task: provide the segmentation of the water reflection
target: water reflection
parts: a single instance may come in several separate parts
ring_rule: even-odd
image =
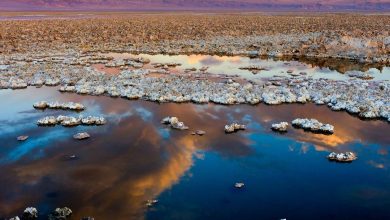
[[[290,60],[295,60],[300,62],[305,63],[314,67],[327,68],[328,68],[333,71],[337,71],[341,73],[344,73],[348,71],[356,70],[365,72],[370,70],[372,69],[376,69],[383,74],[385,70],[388,73],[389,70],[384,65],[375,63],[360,63],[356,61],[351,60],[329,59],[313,58],[301,57],[299,58],[292,59]]]
[[[210,68],[206,71],[211,74],[217,74],[238,75],[245,78],[252,79],[257,79],[265,77],[271,77],[275,75],[288,76],[287,71],[292,70],[296,73],[304,72],[309,76],[315,78],[348,79],[349,77],[343,73],[349,71],[356,70],[365,72],[369,71],[374,76],[374,80],[390,80],[390,68],[379,64],[359,63],[355,61],[336,59],[306,58],[308,57],[294,58],[290,57],[270,59],[268,58],[252,58],[236,56],[224,56],[198,55],[194,54],[190,55],[163,55],[159,54],[155,55],[145,54],[135,55],[127,53],[108,53],[104,55],[115,57],[115,59],[121,59],[140,56],[150,59],[153,63],[166,63],[173,62],[183,64],[170,71],[175,72],[181,72],[188,68],[195,68],[199,69],[206,66]],[[257,65],[268,69],[255,74],[247,70],[238,69],[249,65]],[[119,69],[115,70],[108,68],[102,69],[100,65],[97,69],[108,73],[119,72]],[[151,65],[146,65],[146,68],[151,68]]]
[[[348,171],[363,177],[369,175],[370,169],[385,170],[389,165],[388,149],[390,141],[388,124],[383,121],[363,121],[344,112],[333,112],[324,106],[290,104],[275,106],[260,105],[256,106],[242,105],[228,106],[214,105],[176,104],[172,103],[160,104],[142,101],[131,101],[106,97],[82,96],[71,94],[61,94],[53,88],[44,87],[40,89],[32,88],[24,90],[1,90],[0,135],[0,165],[2,172],[0,176],[0,218],[13,216],[19,213],[27,206],[36,206],[44,215],[54,208],[60,206],[70,206],[74,212],[74,219],[79,219],[84,216],[93,216],[97,219],[143,219],[147,212],[150,219],[178,219],[190,213],[193,219],[206,218],[202,213],[212,212],[203,206],[201,214],[195,216],[191,207],[200,206],[203,202],[196,199],[204,188],[211,200],[218,198],[221,189],[213,190],[213,184],[208,181],[223,174],[228,167],[231,173],[241,173],[237,176],[252,175],[263,170],[281,172],[288,178],[292,174],[301,177],[311,170],[310,165],[322,162],[318,169],[326,170],[334,165],[323,159],[329,150],[338,151],[352,150],[358,153],[360,159],[351,165]],[[32,103],[39,100],[78,101],[88,107],[84,114],[104,115],[110,121],[106,126],[69,128],[57,127],[37,127],[34,122],[44,115],[75,114],[71,112],[49,110],[39,111],[32,109]],[[272,132],[269,128],[273,122],[284,120],[289,121],[297,117],[313,117],[335,126],[335,134],[330,136],[309,133],[293,128],[285,135]],[[383,178],[374,184],[368,183],[371,190],[363,191],[358,185],[348,191],[347,200],[370,196],[370,192],[379,191],[389,193],[388,188],[383,189],[390,181],[389,176],[381,172],[378,177]],[[177,131],[160,124],[160,120],[167,115],[177,116],[194,130],[201,129],[207,132],[205,136],[190,136],[191,131]],[[248,131],[227,135],[223,131],[223,126],[232,121],[238,121],[248,124]],[[161,197],[163,205],[151,210],[146,209],[145,200]],[[73,133],[87,131],[92,135],[91,139],[84,141],[76,141],[72,139]],[[231,213],[222,205],[212,205],[209,209],[218,210],[217,220],[223,216],[222,212]],[[263,191],[254,191],[255,198],[249,196],[241,205],[249,207]],[[227,185],[235,181],[233,174],[224,174],[220,179]],[[174,192],[187,184],[182,178],[199,183],[189,186],[185,192]],[[305,182],[315,184],[311,187],[316,190],[327,189],[322,185],[316,185],[317,181],[306,178]],[[31,136],[26,142],[17,142],[15,137],[22,134]],[[289,187],[299,187],[303,183],[291,181]],[[246,181],[261,184],[262,180],[242,178]],[[386,212],[371,204],[381,215],[386,217]],[[343,182],[332,185],[342,191]],[[77,160],[68,160],[68,155],[77,155]],[[273,193],[276,189],[271,184],[266,187]],[[262,216],[253,210],[247,210],[255,216]],[[298,213],[302,220],[306,218],[303,211]],[[210,173],[204,180],[201,173]],[[307,155],[299,160],[297,155]],[[323,195],[319,193],[317,197],[320,201]],[[299,167],[291,171],[289,166]],[[10,94],[14,99],[6,99]],[[200,193],[192,196],[192,191]],[[389,201],[386,197],[379,201]]]

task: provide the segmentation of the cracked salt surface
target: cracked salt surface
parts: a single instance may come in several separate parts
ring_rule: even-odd
[[[220,57],[200,55],[181,55],[177,56],[153,55],[106,54],[81,54],[77,57],[64,56],[32,58],[25,57],[11,58],[2,62],[9,63],[10,67],[0,78],[0,88],[22,89],[28,86],[62,86],[58,89],[62,92],[70,92],[87,95],[105,95],[130,99],[142,99],[157,102],[173,102],[180,103],[185,102],[206,103],[211,102],[228,105],[245,103],[254,105],[263,102],[267,104],[274,105],[285,103],[302,103],[313,102],[317,104],[326,104],[334,111],[344,110],[363,118],[380,118],[390,121],[389,75],[385,66],[377,78],[375,74],[370,77],[366,77],[367,73],[341,74],[337,72],[333,74],[317,73],[315,68],[308,68],[307,64],[299,63],[300,69],[293,65],[295,61],[283,61],[265,60],[274,64],[274,66],[257,64],[250,65],[265,66],[270,70],[281,68],[287,69],[285,74],[268,76],[262,73],[254,74],[248,72],[235,74],[213,72],[213,66],[231,71],[238,71],[244,66],[249,66],[249,62],[262,62],[262,59],[251,59],[244,57]],[[96,64],[103,64],[111,68],[120,68],[119,74],[108,74],[92,67]],[[331,68],[339,69],[347,72],[357,68],[356,64],[341,68],[340,63],[327,61]],[[360,70],[370,69],[370,66],[362,65]],[[210,59],[220,61],[213,65]],[[235,68],[227,68],[232,64]]]

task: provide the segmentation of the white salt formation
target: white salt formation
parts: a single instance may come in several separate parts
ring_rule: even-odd
[[[311,119],[303,118],[305,119],[298,118],[294,120],[293,119],[292,123],[295,127],[302,128],[309,131],[323,133],[329,134],[333,134],[334,132],[334,126],[329,124],[324,124],[315,119]]]
[[[53,102],[39,101],[41,102],[34,103],[33,107],[39,109],[47,109],[45,108],[54,109],[72,110],[81,111],[85,109],[85,108],[82,104],[78,103],[70,102],[65,103]]]
[[[287,128],[289,124],[287,123],[289,122],[279,122],[281,123],[276,123],[272,124],[271,128],[273,129],[271,130],[283,132],[287,131]]]
[[[161,123],[164,124],[170,125],[172,128],[180,130],[186,130],[190,128],[187,126],[182,122],[181,123],[177,117],[171,117],[169,116],[162,119]]]
[[[80,132],[82,133],[78,133],[73,136],[73,138],[78,140],[82,140],[90,138],[90,135],[86,132]]]
[[[357,159],[357,157],[353,152],[339,153],[337,153],[333,152],[329,154],[327,158],[332,161],[343,162],[351,162]]]
[[[239,124],[235,123],[231,123],[233,124],[225,125],[224,129],[226,134],[227,133],[231,133],[235,132],[239,130],[245,130],[246,128],[246,126],[244,125]]]
[[[89,116],[85,117],[79,116],[80,117],[66,116],[61,115],[56,117],[52,116],[48,116],[38,120],[36,125],[43,126],[51,126],[59,124],[63,125],[61,126],[69,127],[81,125],[104,125],[106,122],[105,118],[101,117]]]

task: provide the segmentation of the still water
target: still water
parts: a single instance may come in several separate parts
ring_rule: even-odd
[[[309,104],[286,104],[278,106],[259,105],[255,106],[243,105],[226,106],[210,104],[205,105],[168,103],[160,104],[138,100],[134,101],[118,98],[87,96],[58,93],[55,88],[44,87],[21,90],[0,90],[0,219],[20,215],[26,206],[37,207],[41,219],[46,219],[47,214],[56,207],[69,206],[73,211],[72,220],[91,215],[96,219],[280,219],[390,219],[390,155],[390,127],[387,122],[378,120],[364,121],[345,112],[333,112],[326,107]],[[39,127],[34,123],[41,117],[60,114],[78,115],[74,112],[53,110],[40,111],[33,109],[32,104],[39,100],[56,101],[73,101],[83,103],[88,108],[81,114],[104,116],[109,121],[105,126],[64,128],[60,126],[52,127]],[[335,126],[335,135],[314,134],[291,128],[286,135],[270,131],[270,125],[275,122],[292,120],[297,117],[312,117]],[[330,151],[355,151],[359,158],[352,163],[344,164],[329,162],[326,157]],[[191,128],[187,131],[173,130],[159,123],[164,116],[176,116]],[[247,131],[230,134],[224,134],[223,125],[234,121],[248,125]],[[93,137],[84,141],[73,140],[74,133],[86,131]],[[191,131],[199,129],[206,131],[205,136],[192,136]],[[145,207],[148,199],[159,199],[154,207]],[[16,141],[18,135],[30,135],[29,139],[24,142]],[[242,189],[234,189],[235,182],[244,182],[246,186]],[[76,155],[76,159],[70,159],[69,155]]]
[[[112,57],[116,60],[120,60],[128,58],[141,57],[148,58],[153,63],[177,63],[181,64],[175,68],[170,68],[170,73],[181,73],[190,68],[195,68],[199,71],[203,67],[208,67],[205,76],[212,74],[220,74],[234,76],[238,75],[240,77],[253,80],[278,76],[289,76],[288,72],[291,71],[296,74],[303,73],[315,79],[324,78],[339,80],[351,79],[346,73],[349,71],[360,71],[368,73],[376,80],[390,80],[390,67],[377,64],[364,63],[342,59],[299,58],[285,58],[281,59],[259,58],[252,58],[240,56],[196,55],[198,54],[183,55],[141,54],[137,55],[126,53],[103,53],[102,55]],[[99,64],[95,65],[96,69],[111,74],[119,74],[120,68],[107,68]],[[243,69],[239,67],[259,66],[266,69],[256,73]],[[149,63],[143,68],[153,68]]]

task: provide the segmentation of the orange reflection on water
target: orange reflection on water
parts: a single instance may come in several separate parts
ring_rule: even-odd
[[[207,59],[212,59],[216,61],[225,62],[229,62],[234,63],[241,62],[242,57],[236,56],[214,56],[196,55],[189,55],[187,58],[187,60],[188,64],[195,65],[202,63],[202,61],[206,60]]]
[[[97,106],[103,113],[115,116],[108,124],[91,131],[92,138],[82,142],[71,140],[75,130],[67,129],[70,138],[53,141],[48,148],[41,148],[45,153],[44,157],[34,160],[24,159],[15,163],[1,166],[2,170],[1,182],[8,187],[0,190],[0,212],[10,216],[20,213],[26,206],[34,206],[38,203],[44,203],[53,206],[70,206],[74,212],[75,219],[90,215],[98,219],[110,219],[114,216],[118,219],[143,219],[146,210],[145,201],[157,197],[177,183],[193,165],[193,157],[199,155],[198,150],[207,151],[214,151],[222,155],[234,157],[252,155],[255,151],[252,146],[273,143],[257,143],[246,134],[254,135],[263,133],[274,136],[287,138],[300,143],[302,152],[307,152],[311,144],[316,150],[345,151],[353,142],[376,144],[382,147],[377,154],[387,154],[390,138],[385,131],[390,129],[385,121],[363,121],[344,112],[333,112],[325,106],[290,104],[276,106],[260,105],[254,106],[244,105],[224,106],[211,104],[205,105],[164,103],[160,104],[142,101],[132,101],[116,98],[89,96],[81,96],[74,94],[63,94],[55,92],[53,88],[38,88],[19,92],[28,94],[32,91],[37,96],[54,93],[57,101],[74,101],[81,102],[87,106],[87,112]],[[290,121],[298,117],[310,117],[335,125],[335,134],[331,135],[314,134],[298,129],[290,128],[287,134],[283,135],[270,131],[270,125],[275,122]],[[188,131],[177,131],[159,123],[165,116],[176,116],[192,129]],[[247,131],[226,135],[223,130],[224,125],[234,121],[242,122],[249,126]],[[385,162],[371,161],[369,165],[383,169],[387,167]],[[206,131],[206,136],[191,136],[191,131],[198,129]],[[38,135],[45,136],[47,132],[58,127],[39,129]],[[78,155],[78,160],[64,160],[64,155]],[[166,138],[161,132],[168,134]]]
[[[353,142],[359,142],[363,144],[373,142],[385,147],[390,143],[390,137],[383,132],[377,132],[381,130],[389,130],[387,122],[377,120],[367,121],[362,120],[345,112],[335,112],[324,106],[317,106],[313,104],[284,104],[277,106],[271,106],[259,105],[260,108],[257,113],[253,113],[258,121],[264,121],[269,128],[273,122],[285,121],[290,122],[296,118],[314,118],[324,123],[328,123],[334,125],[335,129],[335,133],[332,135],[316,134],[310,132],[306,132],[301,129],[296,129],[290,128],[286,136],[315,145],[317,150],[326,150],[330,151],[335,150],[337,151],[339,147],[346,145]]]
[[[54,200],[53,205],[66,205],[71,206],[75,213],[74,218],[79,219],[85,215],[92,215],[96,218],[103,219],[109,219],[113,216],[120,219],[129,219],[127,218],[142,219],[146,206],[146,200],[155,198],[162,192],[168,189],[177,182],[192,165],[192,157],[197,147],[189,135],[183,135],[174,141],[167,142],[161,139],[154,126],[149,124],[145,125],[143,121],[130,116],[118,126],[113,127],[111,132],[104,137],[97,137],[85,144],[68,141],[59,144],[58,149],[53,149],[53,155],[24,165],[14,165],[5,170],[8,174],[12,174],[10,181],[15,185],[45,185],[48,178],[53,185],[61,185],[62,197]],[[15,202],[2,200],[0,204],[8,204],[8,207],[1,206],[1,213],[13,213],[24,209],[27,203],[33,205],[45,196],[35,191],[16,199]],[[76,152],[80,159],[75,161],[62,161],[59,155],[70,155]],[[142,128],[135,131],[133,127]]]

